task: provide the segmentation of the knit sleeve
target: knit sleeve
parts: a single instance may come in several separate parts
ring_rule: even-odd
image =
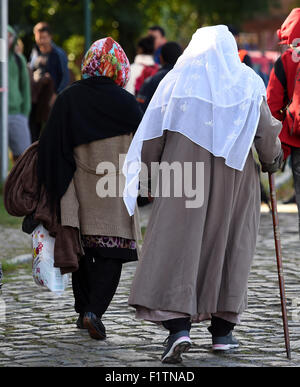
[[[281,143],[278,137],[280,132],[282,128],[282,123],[273,117],[267,103],[264,98],[261,106],[260,113],[260,119],[256,133],[254,142],[259,158],[262,163],[271,164],[273,163],[280,153],[281,149]]]

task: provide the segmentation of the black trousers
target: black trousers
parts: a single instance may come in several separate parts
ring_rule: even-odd
[[[82,257],[79,263],[79,268],[76,272],[72,273],[72,284],[75,301],[75,311],[81,315],[82,315],[86,312],[94,312],[100,319],[107,309],[117,289],[120,279],[122,268],[122,261],[114,258],[107,258],[103,257],[99,254],[91,254],[88,250],[90,249],[85,249],[86,255]]]
[[[231,330],[233,330],[236,324],[230,322],[214,316],[212,316],[211,325],[208,329],[211,334],[216,337],[225,336],[229,334]],[[176,318],[178,319],[173,319],[162,322],[163,326],[170,331],[170,334],[174,334],[180,331],[185,330],[190,331],[191,327],[191,323],[189,318]]]

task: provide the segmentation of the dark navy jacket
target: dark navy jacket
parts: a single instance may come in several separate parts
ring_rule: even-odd
[[[160,82],[173,67],[173,65],[167,64],[165,64],[155,75],[146,79],[139,92],[137,96],[137,100],[143,112],[145,112],[158,86]]]
[[[32,50],[30,61],[30,66],[33,72],[40,69],[42,74],[47,72],[50,74],[55,86],[55,91],[58,95],[69,83],[69,77],[68,60],[66,54],[63,49],[59,47],[52,43],[52,50],[49,54],[45,55],[42,54],[37,46]]]

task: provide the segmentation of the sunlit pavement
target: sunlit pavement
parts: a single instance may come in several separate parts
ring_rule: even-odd
[[[298,212],[296,204],[284,204],[278,203],[277,205],[277,209],[278,213],[296,213]],[[268,206],[266,204],[262,204],[261,207],[261,212],[264,213],[268,212],[270,211]]]

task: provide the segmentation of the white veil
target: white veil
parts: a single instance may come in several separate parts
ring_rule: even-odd
[[[216,156],[224,158],[227,166],[242,171],[255,135],[260,115],[260,106],[266,91],[262,79],[250,68],[240,62],[236,41],[225,25],[216,26],[200,28],[194,34],[191,41],[173,68],[160,83],[149,105],[134,137],[125,160],[123,171],[126,178],[126,183],[124,193],[124,201],[130,216],[134,213],[135,204],[138,191],[139,174],[141,166],[141,153],[143,141],[162,136],[164,130],[175,131],[184,135]]]

